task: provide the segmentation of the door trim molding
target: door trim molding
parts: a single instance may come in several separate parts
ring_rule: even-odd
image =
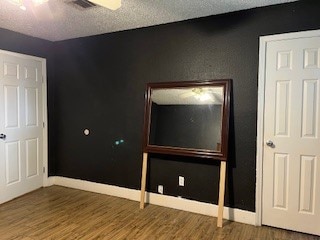
[[[262,225],[262,197],[263,191],[262,192],[263,169],[263,155],[264,145],[263,141],[264,137],[264,117],[265,95],[265,66],[266,62],[265,62],[267,46],[269,42],[285,40],[303,38],[313,37],[320,36],[320,30],[313,30],[311,31],[306,31],[290,33],[281,34],[265,36],[261,36],[259,42],[259,56],[258,79],[258,98],[257,121],[257,142],[256,163],[256,219],[255,223],[258,227]]]
[[[30,55],[13,52],[0,49],[0,53],[7,54],[12,56],[21,57],[25,59],[40,61],[42,66],[42,77],[43,75],[42,88],[43,118],[44,125],[43,130],[43,167],[45,168],[45,172],[43,173],[43,177],[42,186],[47,186],[49,185],[48,174],[48,117],[47,110],[48,112],[47,105],[47,76],[46,59],[44,58],[34,56]]]

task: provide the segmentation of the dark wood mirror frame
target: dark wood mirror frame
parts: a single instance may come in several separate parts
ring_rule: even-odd
[[[145,95],[145,102],[144,125],[144,132],[143,151],[149,153],[157,153],[178,155],[195,157],[210,158],[215,160],[226,161],[228,153],[228,143],[229,123],[230,103],[230,99],[231,79],[223,79],[221,80],[191,81],[185,82],[175,82],[155,83],[151,83],[147,84]],[[207,88],[209,87],[222,87],[223,89],[222,115],[221,130],[221,144],[220,151],[213,150],[209,149],[191,148],[180,147],[166,146],[154,145],[149,142],[150,137],[151,115],[152,102],[151,95],[153,90],[165,89],[188,88]]]
[[[151,83],[147,84],[145,99],[144,128],[144,139],[141,183],[140,209],[144,209],[146,184],[147,175],[148,155],[150,153],[170,154],[177,155],[198,157],[209,158],[220,161],[219,197],[218,202],[217,227],[223,227],[223,212],[225,191],[226,169],[228,146],[229,123],[230,105],[231,83],[231,79],[225,79],[221,80],[212,80],[204,81],[182,82],[158,83]],[[200,88],[200,94],[202,88],[208,88],[211,87],[223,87],[223,97],[219,96],[219,102],[223,108],[220,113],[222,113],[221,122],[221,138],[219,138],[221,145],[217,150],[197,148],[181,147],[171,146],[153,145],[149,143],[150,136],[152,101],[152,90],[186,88],[195,89]]]

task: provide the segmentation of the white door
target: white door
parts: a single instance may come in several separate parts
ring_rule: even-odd
[[[320,105],[319,101],[320,89],[320,37],[308,37],[268,42],[266,48],[265,94],[264,133],[263,172],[262,224],[303,232],[320,235],[320,115]]]
[[[41,62],[25,56],[21,56],[4,52],[0,52],[0,135],[0,174],[0,203],[4,202],[41,187],[43,183],[43,175],[42,171],[43,165],[42,157],[43,145],[43,117],[42,84],[42,64]]]

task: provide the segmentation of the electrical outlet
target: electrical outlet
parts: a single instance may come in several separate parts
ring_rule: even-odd
[[[158,185],[158,193],[163,194],[163,185]]]
[[[185,184],[185,180],[183,176],[179,176],[179,186],[184,186]]]

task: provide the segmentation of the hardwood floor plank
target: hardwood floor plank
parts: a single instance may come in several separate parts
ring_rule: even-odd
[[[138,202],[110,196],[61,187],[54,186],[47,188],[40,189],[4,204],[0,205],[0,240],[31,240],[54,239],[64,240],[77,239],[85,240],[98,239],[111,239],[150,240],[154,239],[159,240],[177,239],[186,240],[212,240],[238,240],[242,239],[249,240],[283,240],[287,239],[294,240],[319,240],[320,237],[279,229],[268,227],[257,227],[225,220],[223,228],[217,228],[217,219],[212,217],[148,204],[145,209],[140,210]]]

